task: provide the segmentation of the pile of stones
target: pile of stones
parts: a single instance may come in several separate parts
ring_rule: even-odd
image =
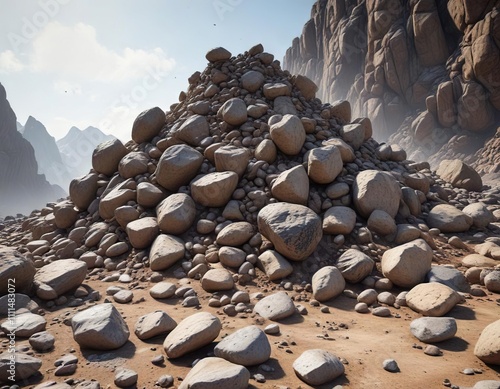
[[[69,198],[49,205],[26,218],[5,220],[0,226],[0,254],[1,295],[7,295],[7,278],[16,276],[18,306],[26,310],[16,328],[30,327],[25,335],[45,346],[52,340],[36,341],[46,326],[29,296],[34,296],[49,309],[66,304],[76,306],[100,300],[99,293],[84,291],[81,285],[87,276],[132,285],[140,281],[159,282],[166,275],[197,280],[205,292],[213,294],[209,305],[223,307],[227,315],[248,311],[275,322],[296,313],[297,307],[285,291],[260,296],[254,305],[242,290],[224,301],[220,295],[252,282],[279,282],[289,290],[295,285],[310,293],[318,304],[332,299],[345,291],[347,283],[361,283],[367,288],[357,298],[356,312],[385,316],[391,314],[387,306],[407,306],[425,316],[442,317],[464,299],[464,294],[500,293],[500,238],[488,238],[499,230],[495,220],[500,215],[499,190],[482,186],[480,175],[460,160],[444,161],[436,175],[427,163],[407,161],[405,151],[396,145],[378,144],[372,137],[372,127],[369,118],[352,118],[348,101],[325,104],[315,97],[317,87],[308,77],[290,74],[260,44],[235,57],[223,47],[207,52],[208,67],[189,78],[189,86],[167,113],[157,107],[142,112],[133,123],[131,141],[124,145],[119,139],[99,144],[92,156],[92,170],[85,176],[71,181]],[[218,343],[213,356],[199,361],[184,380],[180,388],[209,380],[217,381],[219,387],[246,387],[250,376],[246,367],[267,361],[271,351],[264,331],[250,325]],[[207,312],[200,312],[177,323],[166,313],[159,310],[141,318],[134,329],[140,340],[168,333],[163,344],[168,358],[177,358],[211,343],[221,333],[220,319]],[[82,348],[117,349],[129,338],[129,328],[113,304],[95,304],[71,318],[74,339]],[[325,350],[309,350],[296,360],[293,370],[309,385],[321,385],[345,373],[339,358]],[[456,322],[427,319],[411,325],[416,338],[448,339],[456,334]],[[195,292],[162,281],[150,290],[154,298],[182,297],[184,306],[200,305]],[[432,266],[444,244],[462,253],[466,273],[451,266]],[[487,363],[500,364],[500,343],[479,339],[475,354]],[[24,379],[40,369],[39,360],[29,356],[17,363]],[[113,286],[107,290],[117,304],[132,301],[131,290]],[[133,385],[138,375],[126,370],[117,375],[118,387]],[[470,254],[465,238],[483,242],[476,253]],[[408,290],[396,296],[376,289],[390,290],[393,285]],[[499,338],[499,320],[484,331]],[[5,366],[8,355],[1,354],[0,365]],[[3,332],[13,330],[4,322]],[[471,231],[469,235],[446,237]]]

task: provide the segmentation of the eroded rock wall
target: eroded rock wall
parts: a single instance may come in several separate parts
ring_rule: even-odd
[[[305,25],[301,36],[293,41],[284,58],[284,68],[295,74],[306,74],[319,85],[319,97],[324,101],[347,99],[352,103],[354,116],[368,116],[372,118],[375,138],[385,140],[392,136],[391,141],[399,143],[409,151],[412,158],[427,159],[434,155],[456,154],[473,155],[494,133],[500,114],[500,19],[499,15],[500,1],[445,0],[320,0],[312,7],[311,18]]]

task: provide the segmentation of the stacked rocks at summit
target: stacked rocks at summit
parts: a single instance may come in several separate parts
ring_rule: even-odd
[[[156,281],[164,276],[193,279],[208,294],[236,290],[260,278],[273,281],[287,280],[305,286],[317,302],[329,301],[342,293],[348,283],[362,283],[368,289],[357,296],[356,311],[386,316],[389,311],[371,305],[382,303],[392,307],[406,305],[425,316],[444,316],[464,299],[462,293],[471,291],[470,284],[484,283],[489,290],[497,293],[499,246],[489,241],[482,251],[464,258],[463,265],[476,269],[468,275],[446,266],[430,266],[445,234],[498,228],[494,224],[500,207],[487,200],[497,196],[487,190],[469,195],[464,186],[472,183],[480,191],[484,189],[474,170],[458,161],[447,161],[442,179],[430,170],[429,164],[409,161],[401,147],[378,143],[372,138],[373,128],[368,117],[352,117],[350,104],[343,100],[330,105],[315,98],[317,87],[309,78],[284,72],[273,56],[258,45],[237,57],[220,47],[207,52],[208,67],[190,77],[188,87],[166,113],[159,106],[141,113],[132,125],[132,140],[124,145],[117,139],[100,144],[93,153],[91,172],[71,182],[68,199],[33,212],[17,230],[22,239],[9,241],[23,245],[24,255],[6,250],[0,253],[9,258],[1,277],[24,273],[27,267],[33,276],[26,281],[25,290],[46,303],[54,302],[83,283],[86,274],[97,275],[104,281]],[[203,366],[215,373],[215,380],[238,382],[239,388],[248,386],[249,374],[244,366],[263,362],[269,357],[267,337],[256,327],[220,341],[213,358],[205,359],[193,368],[180,387],[204,383]],[[163,346],[168,358],[178,358],[207,345],[219,336],[222,326],[218,317],[202,311],[177,323],[161,310],[142,317],[134,330],[140,339],[167,333]],[[127,342],[130,330],[118,311],[103,304],[86,309],[71,320],[74,337],[81,347],[117,349]],[[338,357],[324,350],[310,350],[297,359],[293,367],[297,375],[308,384],[320,385],[345,373]],[[267,320],[279,321],[296,313],[296,306],[286,292],[271,293],[251,307],[249,295],[242,292],[235,300]],[[497,343],[490,346],[480,343],[478,357],[499,365]],[[153,298],[168,298],[177,293],[174,285],[162,282],[150,290]],[[376,281],[408,290],[408,295],[377,294],[374,288]],[[132,300],[130,292],[116,289],[113,298],[118,304]],[[436,335],[437,340],[454,336],[454,321]],[[314,363],[327,368],[329,374],[316,374]],[[431,321],[413,325],[419,335],[423,325],[436,325]],[[239,337],[245,338],[249,348],[232,350],[241,344]],[[467,245],[457,238],[453,241],[467,254]],[[96,346],[94,329],[103,340]],[[482,267],[490,269],[480,282]],[[487,333],[496,332],[498,327],[491,326]],[[194,305],[200,301],[189,295]],[[18,227],[5,225],[5,231]]]

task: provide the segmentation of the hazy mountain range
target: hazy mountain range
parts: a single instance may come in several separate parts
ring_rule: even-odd
[[[44,125],[30,115],[24,126],[17,122],[17,130],[22,134],[24,138],[30,142],[33,147],[38,165],[38,174],[44,174],[48,182],[61,186],[67,192],[70,181],[75,177],[81,176],[87,173],[91,167],[91,160],[92,152],[98,144],[114,138],[113,136],[105,134],[97,128],[90,126],[83,130],[73,126],[64,137],[56,141],[48,132]]]

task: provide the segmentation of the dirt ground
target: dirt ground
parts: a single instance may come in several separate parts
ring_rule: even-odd
[[[320,312],[325,303],[316,308],[307,302],[311,295],[305,292],[288,291],[297,303],[307,307],[308,314],[304,315],[297,314],[278,323],[281,331],[279,335],[268,335],[272,349],[272,355],[266,365],[272,368],[273,372],[267,372],[256,366],[249,369],[252,376],[257,373],[263,374],[267,382],[259,383],[251,377],[250,388],[310,388],[295,375],[292,367],[293,361],[305,350],[319,348],[328,350],[342,359],[345,364],[345,375],[319,388],[326,389],[340,385],[351,388],[441,388],[445,379],[460,387],[472,387],[478,380],[500,380],[500,366],[487,366],[474,356],[473,350],[480,333],[485,326],[500,318],[500,296],[488,293],[487,297],[467,299],[465,303],[457,306],[447,315],[457,319],[458,331],[453,339],[436,344],[443,352],[442,357],[427,356],[419,346],[426,346],[411,335],[409,325],[412,320],[421,316],[407,307],[391,308],[392,316],[384,318],[354,312],[356,300],[342,295],[327,303],[329,313]],[[199,281],[169,279],[179,285],[189,284],[198,292],[201,308],[183,308],[179,298],[155,300],[148,293],[151,283],[141,281],[133,290],[135,299],[129,304],[115,304],[125,319],[131,332],[129,340],[125,346],[112,352],[102,352],[91,350],[81,350],[73,338],[68,319],[79,310],[85,309],[89,304],[76,308],[58,307],[46,310],[47,330],[56,337],[55,349],[47,353],[34,355],[42,359],[41,375],[21,386],[32,388],[37,384],[49,380],[61,382],[68,378],[73,380],[94,379],[100,382],[102,388],[116,388],[113,382],[115,368],[126,367],[135,370],[139,376],[137,388],[154,388],[155,383],[160,376],[167,374],[174,376],[174,386],[178,386],[194,361],[211,353],[217,341],[239,328],[252,324],[258,324],[263,328],[270,323],[250,313],[242,313],[232,318],[224,314],[221,309],[207,306],[210,295],[201,289]],[[141,316],[159,309],[164,310],[178,322],[201,309],[217,315],[223,323],[223,329],[215,342],[196,352],[175,360],[167,359],[162,346],[164,336],[145,341],[139,340],[133,332],[135,321]],[[78,357],[78,368],[71,377],[54,377],[54,361],[66,353],[72,353]],[[100,292],[102,303],[106,297],[106,288],[119,283],[105,283],[92,276],[83,285]],[[396,360],[401,370],[397,373],[389,373],[382,368],[382,361],[390,358]],[[162,367],[153,365],[150,359],[161,354],[165,356],[165,362]],[[238,288],[251,294],[263,290],[257,284]],[[467,368],[477,369],[480,374],[466,375],[461,372]],[[361,285],[347,285],[350,290],[362,291]],[[18,340],[18,346],[29,345],[27,340]],[[7,347],[5,339],[0,341],[3,349]]]

